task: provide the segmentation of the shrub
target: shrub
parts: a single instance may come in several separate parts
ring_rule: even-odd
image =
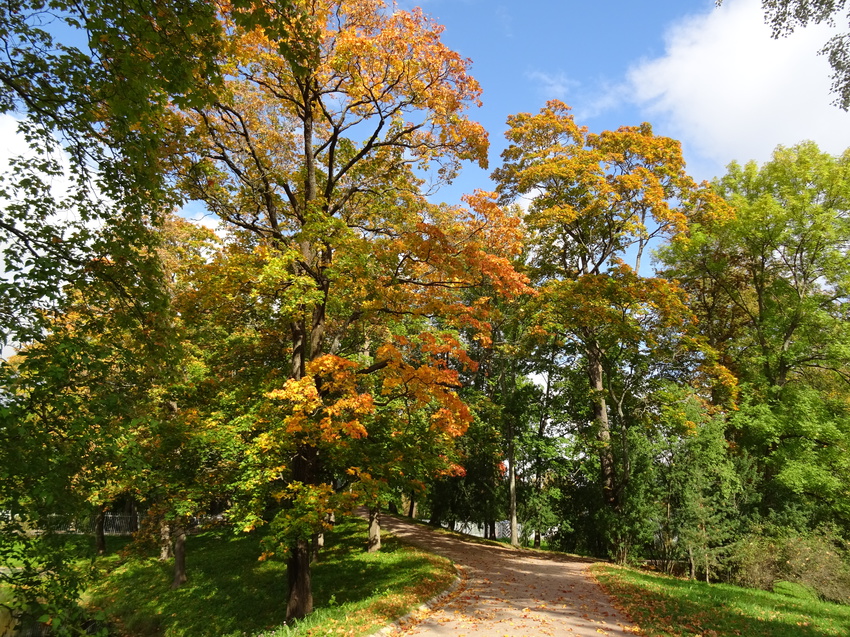
[[[778,582],[789,582],[813,591],[822,599],[850,605],[850,564],[845,543],[834,533],[826,531],[803,535],[787,535],[776,537],[768,537],[753,535],[745,537],[734,546],[729,559],[731,581],[739,585],[772,591]]]

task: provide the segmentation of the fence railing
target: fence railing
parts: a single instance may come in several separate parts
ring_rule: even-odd
[[[106,513],[104,519],[104,533],[108,535],[130,535],[139,529],[140,517],[136,515]],[[50,526],[53,531],[68,533],[90,534],[95,533],[96,521],[94,517],[82,519],[71,519],[60,516],[52,516],[50,520]]]

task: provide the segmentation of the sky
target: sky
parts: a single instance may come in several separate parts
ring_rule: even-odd
[[[790,146],[804,140],[814,140],[823,150],[837,155],[850,146],[850,115],[832,104],[829,60],[817,54],[833,32],[826,26],[809,27],[777,40],[771,37],[759,0],[727,0],[718,8],[712,0],[607,0],[603,2],[559,0],[397,0],[398,7],[407,9],[417,5],[444,27],[443,42],[472,61],[471,73],[482,85],[484,106],[470,114],[490,132],[490,170],[468,166],[453,186],[440,192],[440,199],[454,203],[462,193],[478,188],[492,190],[489,174],[500,162],[508,114],[539,111],[548,99],[559,99],[571,106],[577,122],[596,132],[649,121],[656,133],[681,140],[690,175],[701,181],[722,175],[731,160],[766,162],[777,145]]]

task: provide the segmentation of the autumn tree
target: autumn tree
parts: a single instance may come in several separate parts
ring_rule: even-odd
[[[213,107],[174,111],[175,141],[189,149],[174,166],[187,196],[201,200],[228,225],[252,236],[254,256],[262,263],[262,276],[274,296],[268,306],[278,323],[278,361],[285,362],[285,377],[278,379],[260,413],[269,425],[255,440],[280,450],[281,465],[266,475],[286,475],[280,529],[288,529],[290,589],[287,617],[301,617],[312,610],[309,573],[309,537],[320,530],[321,511],[331,495],[323,465],[329,446],[368,435],[368,424],[382,396],[405,396],[417,406],[430,408],[431,425],[449,436],[463,431],[470,414],[457,394],[457,370],[449,362],[471,363],[451,329],[480,321],[483,307],[460,304],[456,292],[488,278],[514,291],[522,286],[506,259],[516,238],[511,221],[486,195],[470,196],[467,208],[428,204],[413,169],[432,170],[435,183],[452,179],[463,159],[486,162],[486,133],[464,113],[478,102],[479,86],[467,73],[468,62],[439,42],[440,28],[419,11],[389,10],[378,0],[316,1],[301,5],[310,16],[317,44],[305,67],[278,54],[287,36],[227,23],[231,36],[225,90]],[[443,328],[407,334],[393,317],[441,315]],[[374,393],[363,385],[373,373],[382,378]],[[224,16],[233,22],[238,7]]]
[[[614,506],[618,500],[610,445],[609,390],[605,381],[605,357],[625,343],[651,345],[653,331],[640,323],[660,321],[655,330],[681,325],[686,316],[673,288],[664,281],[643,279],[639,275],[645,250],[653,239],[681,233],[690,218],[707,212],[712,196],[703,191],[686,175],[679,145],[671,139],[654,136],[648,124],[595,134],[577,126],[565,105],[553,100],[538,115],[522,114],[509,117],[507,137],[511,145],[503,154],[505,164],[494,173],[504,198],[533,195],[526,222],[532,235],[536,275],[556,323],[582,344],[590,385],[605,497]],[[628,267],[622,259],[633,254],[634,268]]]
[[[711,214],[717,198],[686,175],[678,142],[654,135],[648,124],[593,134],[575,124],[567,106],[553,100],[538,115],[524,114],[509,117],[508,148],[503,152],[504,164],[494,174],[503,197],[509,200],[526,195],[533,197],[525,220],[530,236],[533,271],[532,279],[538,282],[541,301],[540,324],[552,334],[578,345],[589,384],[593,415],[592,434],[599,463],[604,501],[615,512],[625,504],[623,494],[629,480],[617,464],[612,438],[612,414],[623,427],[637,414],[624,408],[644,391],[645,380],[681,365],[698,365],[697,344],[687,335],[690,316],[675,283],[640,276],[643,257],[652,240],[680,234],[691,220]],[[653,361],[658,367],[650,373],[641,361]],[[624,263],[625,258],[633,258],[633,268]]]

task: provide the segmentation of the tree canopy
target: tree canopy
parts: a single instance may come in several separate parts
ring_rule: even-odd
[[[725,176],[699,185],[688,175],[678,141],[655,134],[649,123],[592,133],[559,100],[509,118],[501,163],[487,183],[455,204],[439,203],[439,187],[454,180],[467,161],[487,167],[488,135],[474,117],[481,93],[468,61],[442,43],[442,27],[419,9],[406,11],[378,0],[317,0],[271,3],[136,2],[126,5],[25,1],[0,7],[0,31],[9,43],[0,57],[0,112],[15,115],[31,149],[0,177],[3,272],[0,282],[0,330],[18,353],[0,364],[0,555],[23,567],[0,570],[20,615],[55,618],[58,634],[83,634],[87,611],[78,601],[88,577],[63,549],[61,528],[101,530],[106,513],[124,507],[139,514],[134,546],[156,543],[162,560],[173,560],[173,589],[192,578],[186,540],[202,519],[263,538],[261,560],[285,560],[288,573],[280,620],[297,621],[313,611],[311,566],[335,517],[362,504],[370,513],[369,551],[380,549],[380,510],[402,509],[445,525],[476,524],[491,538],[505,519],[513,544],[527,542],[626,562],[648,558],[670,572],[686,563],[691,577],[771,584],[787,574],[758,547],[781,546],[784,555],[806,541],[840,551],[850,526],[850,369],[848,332],[850,155],[830,156],[810,142],[779,148],[765,165],[731,163]],[[765,3],[777,29],[829,18],[845,4]],[[187,203],[216,218],[216,232],[182,218]],[[812,585],[804,568],[792,577]]]

